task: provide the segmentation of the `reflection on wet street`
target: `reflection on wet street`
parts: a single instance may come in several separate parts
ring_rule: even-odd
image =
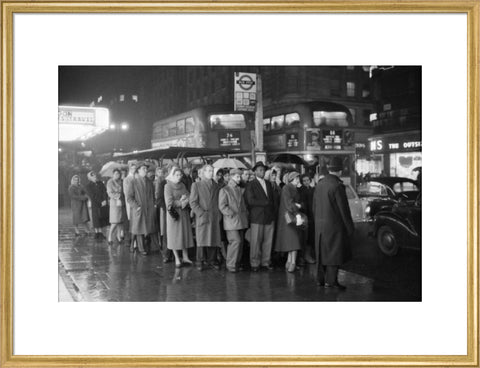
[[[282,268],[276,268],[272,271],[230,273],[223,268],[219,270],[210,269],[202,272],[193,267],[185,267],[176,269],[174,263],[164,264],[159,253],[145,256],[129,252],[129,248],[124,244],[115,242],[109,246],[106,240],[95,240],[92,236],[84,235],[75,238],[73,229],[69,224],[70,218],[68,210],[61,210],[59,218],[59,275],[64,285],[71,295],[59,291],[59,301],[107,301],[297,301],[370,301],[411,300],[408,295],[403,295],[398,291],[376,285],[374,280],[342,269],[339,275],[339,281],[348,287],[346,291],[327,290],[316,285],[316,265],[310,265],[293,273],[288,273]]]

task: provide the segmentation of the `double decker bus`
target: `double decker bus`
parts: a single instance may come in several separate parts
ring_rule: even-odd
[[[344,162],[343,177],[350,183],[354,185],[356,180],[355,169],[356,148],[365,146],[372,132],[370,128],[355,127],[352,115],[348,107],[337,103],[322,101],[307,102],[274,106],[265,109],[263,122],[264,134],[264,147],[268,155],[273,159],[281,154],[297,155],[310,165],[315,165],[317,172],[327,165],[329,159],[333,155],[342,157]]]
[[[198,148],[221,149],[229,149],[233,151],[250,151],[252,147],[251,139],[251,135],[254,128],[254,117],[252,113],[235,112],[231,106],[225,105],[211,105],[201,107],[163,119],[154,123],[151,142],[153,148],[185,147]]]

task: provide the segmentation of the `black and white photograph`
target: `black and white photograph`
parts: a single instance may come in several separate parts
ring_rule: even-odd
[[[58,74],[58,302],[345,302],[353,301],[422,302],[422,66],[410,65],[306,65],[210,65],[132,66],[59,65]]]

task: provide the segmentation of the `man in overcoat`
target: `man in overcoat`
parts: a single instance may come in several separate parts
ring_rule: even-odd
[[[276,216],[276,207],[277,205],[274,192],[270,182],[264,179],[265,173],[267,167],[261,162],[257,162],[253,168],[255,174],[255,178],[247,184],[244,195],[250,216],[250,221],[251,225],[250,229],[251,233],[250,238],[250,264],[253,272],[258,271],[260,266],[267,269],[272,269],[271,262],[271,255]]]
[[[135,176],[135,174],[137,170],[137,164],[135,163],[130,163],[129,165],[129,169],[128,174],[123,180],[123,190],[126,201],[126,209],[128,222],[128,226],[125,226],[126,229],[128,229],[128,234],[129,242],[127,242],[127,246],[129,243],[131,248],[134,244],[135,238],[131,233],[131,210],[130,205],[127,199],[128,197],[129,188]]]
[[[328,172],[323,179],[319,181],[314,192],[313,209],[315,221],[315,241],[318,269],[318,284],[330,288],[341,290],[346,288],[338,282],[338,267],[348,261],[351,257],[351,246],[350,241],[354,231],[354,226],[346,194],[346,190],[343,183],[339,178],[341,174],[343,165],[341,158],[333,157],[327,167]]]
[[[195,215],[198,270],[203,270],[210,268],[220,269],[217,259],[217,252],[221,244],[220,222],[221,218],[221,214],[218,204],[218,200],[220,187],[213,179],[213,167],[210,165],[205,165],[202,169],[202,176],[200,181],[192,184],[190,198],[190,205]]]
[[[221,189],[219,193],[219,208],[223,216],[223,223],[228,242],[226,261],[227,270],[234,273],[238,272],[242,256],[243,246],[243,230],[248,227],[248,214],[242,191],[240,187],[242,170],[238,169],[231,169],[229,173],[230,177],[228,184]]]
[[[146,177],[147,171],[147,166],[144,162],[138,165],[137,170],[138,177],[134,178],[128,188],[127,202],[129,203],[131,210],[131,232],[133,236],[135,236],[140,254],[147,255],[145,240],[150,241],[150,234],[156,233],[157,229],[155,219],[155,203],[153,182]],[[133,253],[133,242],[130,249]]]

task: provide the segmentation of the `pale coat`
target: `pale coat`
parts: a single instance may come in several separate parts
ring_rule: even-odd
[[[131,209],[130,217],[131,225],[131,233],[134,235],[145,235],[154,233],[157,231],[156,222],[156,217],[154,203],[155,203],[153,182],[146,178],[139,177],[133,179],[130,185],[128,185],[127,200]],[[140,207],[140,211],[136,210]]]
[[[223,216],[223,225],[225,230],[240,230],[248,228],[248,213],[242,190],[233,180],[230,180],[228,184],[219,191],[219,208]]]
[[[168,249],[176,250],[180,250],[192,247],[194,246],[192,231],[188,206],[183,208],[181,200],[182,195],[188,195],[189,194],[185,186],[182,182],[178,183],[167,182],[164,186],[164,200],[167,208],[174,207],[179,216],[176,221],[167,211],[166,216],[166,221],[167,245]]]
[[[193,183],[192,185],[190,197],[190,205],[196,217],[196,238],[197,246],[210,246],[219,247],[221,244],[221,235],[220,228],[221,214],[218,203],[219,193],[220,188],[218,184],[212,180],[202,179],[201,181]]]

